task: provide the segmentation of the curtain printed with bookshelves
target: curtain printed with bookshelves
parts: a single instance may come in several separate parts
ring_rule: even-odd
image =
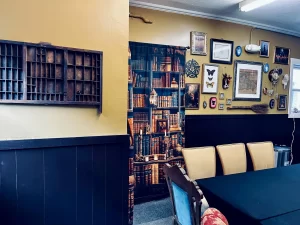
[[[182,47],[129,42],[129,57],[128,82],[128,123],[131,141],[134,151],[131,168],[135,178],[134,198],[136,201],[143,198],[148,197],[167,194],[168,192],[163,172],[164,163],[177,164],[183,165],[183,159],[181,150],[185,143],[184,130],[185,109],[184,106],[184,90],[185,86],[184,71],[186,48]]]

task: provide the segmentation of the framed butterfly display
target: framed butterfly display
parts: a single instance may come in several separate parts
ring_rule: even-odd
[[[203,67],[202,86],[202,93],[211,94],[219,93],[218,92],[218,85],[219,67],[218,65],[208,64],[204,64]]]

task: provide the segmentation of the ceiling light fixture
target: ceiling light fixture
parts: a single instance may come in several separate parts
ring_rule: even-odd
[[[275,1],[276,0],[246,0],[240,3],[239,4],[240,11],[247,12],[260,7],[268,4]]]

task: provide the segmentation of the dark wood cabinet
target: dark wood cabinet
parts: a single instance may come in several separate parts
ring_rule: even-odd
[[[36,44],[20,42],[4,41],[0,41],[0,103],[21,104],[61,105],[96,106],[101,113],[102,93],[102,64],[103,56],[102,52],[54,46],[50,45]]]

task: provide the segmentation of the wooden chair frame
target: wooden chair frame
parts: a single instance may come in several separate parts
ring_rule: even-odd
[[[187,175],[184,169],[177,165],[173,166],[169,165],[171,164],[166,163],[164,167],[164,171],[169,191],[172,203],[173,219],[173,224],[176,225],[183,225],[185,224],[180,224],[178,219],[176,213],[174,198],[173,193],[172,182],[173,182],[179,187],[187,193],[190,205],[190,210],[192,213],[191,217],[192,225],[200,225],[201,221],[201,209],[203,194],[199,187],[195,181],[191,181],[189,177]]]

